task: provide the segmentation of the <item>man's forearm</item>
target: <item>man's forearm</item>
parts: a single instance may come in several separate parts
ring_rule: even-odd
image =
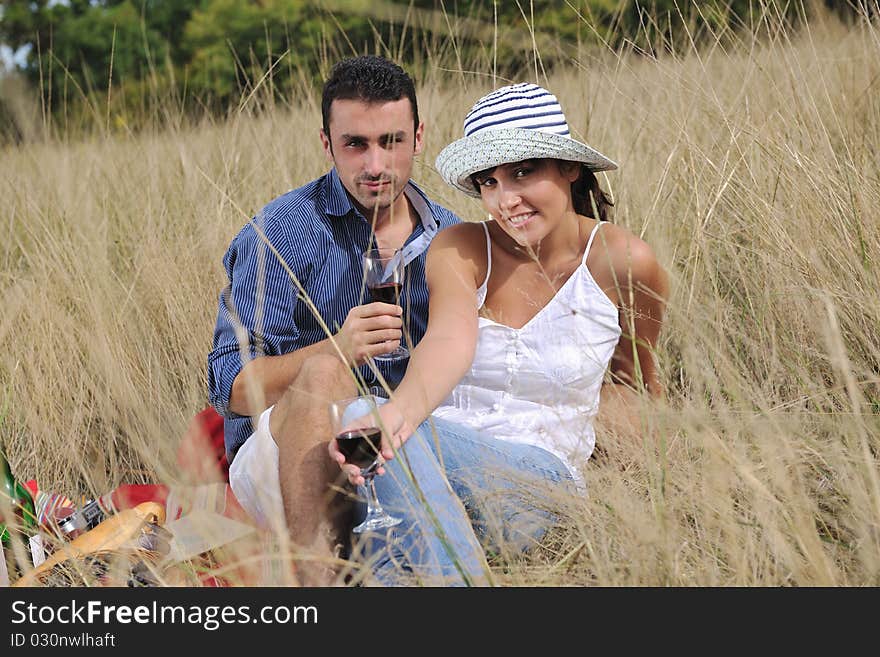
[[[244,416],[254,416],[276,403],[298,375],[303,364],[309,357],[321,354],[339,355],[331,340],[329,338],[284,355],[258,357],[246,363],[234,380],[231,391],[228,408],[235,413]]]

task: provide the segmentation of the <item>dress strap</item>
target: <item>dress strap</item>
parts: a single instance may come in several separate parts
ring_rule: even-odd
[[[603,222],[598,220],[596,224],[592,230],[588,240],[582,260],[582,265],[586,266],[586,262],[593,240],[597,233],[600,226]]]
[[[481,222],[486,238],[487,260],[487,274],[484,283],[485,286],[488,282],[491,271],[492,260],[491,253],[491,241],[490,236],[488,230],[488,222]]]
[[[486,276],[482,284],[477,291],[477,305],[478,309],[482,308],[486,298],[489,278],[491,274],[491,267],[492,263],[491,252],[491,241],[488,229],[488,222],[481,222],[486,238],[487,260],[487,271]]]

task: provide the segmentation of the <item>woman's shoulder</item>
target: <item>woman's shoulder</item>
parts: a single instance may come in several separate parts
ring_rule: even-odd
[[[483,224],[479,222],[463,222],[441,229],[433,239],[430,247],[432,251],[449,250],[457,252],[466,257],[471,257],[476,253],[486,253],[486,239]]]
[[[614,223],[604,222],[599,229],[591,247],[587,262],[590,269],[606,270],[614,275],[617,280],[627,280],[631,277],[635,281],[647,281],[656,277],[661,269],[653,248],[645,241],[624,227]]]
[[[484,229],[480,223],[472,222],[463,222],[442,229],[433,239],[428,250],[427,259],[429,271],[446,272],[454,270],[461,272],[470,271],[476,279],[481,273],[484,277],[487,264],[486,247],[486,239]]]
[[[474,237],[479,236],[483,237],[483,242],[485,242],[484,222],[480,222],[462,221],[462,222],[448,226],[440,230],[435,238],[442,238],[454,240],[457,239],[473,240]]]

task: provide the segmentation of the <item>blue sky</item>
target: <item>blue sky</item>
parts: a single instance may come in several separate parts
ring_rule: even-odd
[[[15,67],[23,68],[25,62],[25,58],[31,47],[30,45],[24,46],[15,51],[7,45],[0,43],[0,73]],[[62,3],[66,3],[66,0],[50,0],[49,7]],[[2,19],[3,11],[2,5],[0,8],[0,19]]]
[[[25,57],[30,49],[30,45],[21,47],[15,52],[8,45],[0,45],[0,69],[8,70],[14,67],[23,67],[25,63]]]

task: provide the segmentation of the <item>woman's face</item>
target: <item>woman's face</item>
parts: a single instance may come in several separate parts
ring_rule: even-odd
[[[484,207],[504,231],[522,246],[537,244],[559,226],[563,219],[573,212],[571,186],[581,171],[576,163],[547,159],[536,159],[501,165],[493,169],[474,174],[474,180],[478,187]]]

